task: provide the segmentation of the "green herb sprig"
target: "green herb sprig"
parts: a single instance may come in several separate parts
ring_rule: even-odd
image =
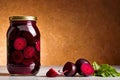
[[[116,71],[116,69],[108,64],[102,64],[100,65],[95,62],[92,63],[94,64],[92,64],[95,71],[94,76],[108,77],[120,77],[120,73]]]

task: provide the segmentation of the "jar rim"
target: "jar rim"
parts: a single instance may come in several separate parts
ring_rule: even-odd
[[[10,16],[9,19],[11,21],[20,21],[29,20],[36,21],[37,19],[37,17],[33,16]]]

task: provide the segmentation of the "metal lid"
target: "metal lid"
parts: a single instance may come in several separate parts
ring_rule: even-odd
[[[36,21],[37,19],[37,17],[33,16],[10,16],[9,19],[11,21],[20,21],[29,20]]]

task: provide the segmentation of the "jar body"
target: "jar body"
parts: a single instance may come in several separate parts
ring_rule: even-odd
[[[39,72],[40,64],[40,33],[36,25],[36,21],[32,21],[27,20],[23,21],[10,21],[10,26],[7,32],[7,68],[9,73],[13,75],[33,75],[37,74],[38,70]]]

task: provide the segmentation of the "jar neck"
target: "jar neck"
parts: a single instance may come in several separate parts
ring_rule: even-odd
[[[29,25],[27,26],[32,25],[36,25],[36,21],[31,21],[25,20],[27,21],[10,21],[10,25],[12,26],[25,25]]]

